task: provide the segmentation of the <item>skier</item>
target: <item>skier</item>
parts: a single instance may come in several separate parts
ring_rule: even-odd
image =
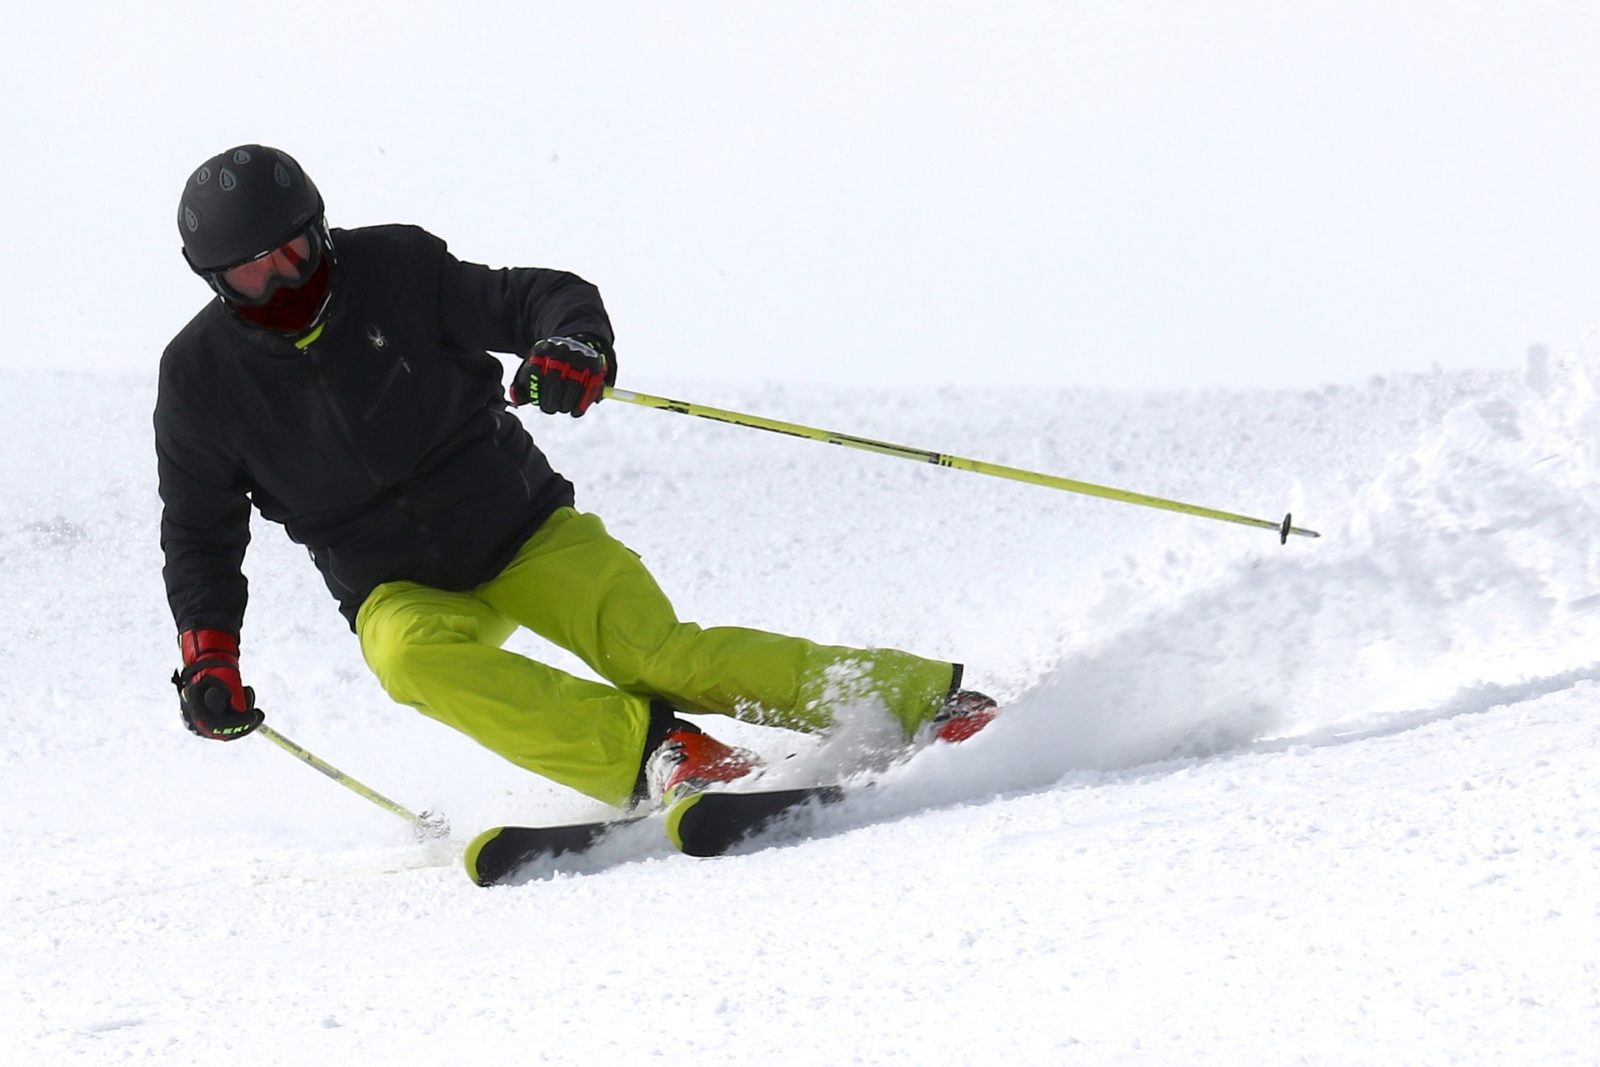
[[[461,731],[511,762],[611,805],[661,801],[749,774],[759,763],[752,753],[720,743],[681,715],[716,712],[808,732],[824,730],[839,702],[876,696],[912,739],[962,739],[993,718],[994,701],[960,687],[962,667],[893,650],[832,647],[751,629],[707,628],[681,621],[638,557],[607,533],[599,517],[574,509],[574,487],[554,470],[503,396],[498,351],[522,357],[509,388],[510,405],[536,404],[543,413],[583,416],[617,377],[612,328],[597,288],[571,273],[541,268],[497,269],[458,260],[433,234],[406,224],[330,230],[317,187],[288,153],[254,143],[230,149],[202,163],[184,185],[178,211],[183,256],[216,294],[163,352],[154,417],[167,591],[183,664],[174,675],[183,723],[200,737],[226,741],[247,735],[264,721],[252,689],[241,683],[239,648],[248,591],[242,570],[252,505],[307,550],[359,640],[365,661],[391,697]],[[519,625],[578,655],[605,683],[573,676],[499,647]]]

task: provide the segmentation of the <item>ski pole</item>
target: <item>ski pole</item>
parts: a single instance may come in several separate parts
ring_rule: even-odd
[[[1125,490],[866,438],[607,386],[603,396],[631,404],[733,424],[966,471],[1126,503],[1276,531],[1284,544],[1291,534],[1311,538],[1321,537],[1318,532],[1291,525],[1291,514],[1277,522]]]
[[[311,767],[380,807],[410,822],[418,839],[443,837],[449,834],[449,822],[442,813],[432,812],[414,813],[344,773],[263,723],[254,731]]]

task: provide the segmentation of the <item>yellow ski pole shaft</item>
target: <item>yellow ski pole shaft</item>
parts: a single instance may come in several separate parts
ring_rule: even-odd
[[[1110,500],[1275,531],[1283,543],[1292,535],[1314,538],[1321,536],[1315,531],[1294,526],[1288,513],[1280,522],[1262,519],[1169,499],[927,450],[646,394],[608,386],[603,396],[640,406],[832,444]]]
[[[434,812],[414,813],[346,774],[268,726],[263,724],[254,731],[314,769],[385,810],[410,822],[418,838],[446,836],[449,831],[448,821],[442,814]]]

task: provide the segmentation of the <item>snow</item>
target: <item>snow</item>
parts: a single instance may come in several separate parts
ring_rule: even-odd
[[[1600,357],[1593,334],[1600,226],[1600,14],[1593,4],[1457,2],[871,4],[551,3],[150,5],[70,0],[11,13],[0,46],[12,255],[0,258],[0,601],[12,622],[0,672],[0,1064],[427,1064],[483,1058],[516,1062],[1600,1064],[1600,721]],[[1193,502],[1321,530],[1306,541],[612,404],[580,420],[524,418],[590,509],[644,556],[685,617],[958,658],[1007,712],[967,745],[924,753],[811,825],[812,839],[704,862],[675,855],[650,825],[580,862],[544,866],[520,886],[477,890],[459,868],[459,849],[481,827],[601,814],[382,696],[305,555],[264,525],[251,548],[245,671],[276,729],[404,806],[446,812],[455,836],[434,844],[258,737],[222,746],[186,734],[167,683],[176,655],[161,584],[150,416],[156,353],[206,295],[177,259],[170,209],[188,169],[225,146],[255,139],[289,148],[317,176],[335,226],[414,221],[477,261],[571,267],[601,284],[616,319],[626,387]],[[718,720],[717,733],[777,757],[793,781],[859,771],[879,721],[855,708],[823,744]],[[518,636],[515,648],[579,671],[571,656]]]
[[[524,417],[591,507],[649,561],[686,616],[959,657],[1008,710],[967,745],[929,750],[812,824],[812,839],[704,862],[673,854],[651,825],[581,863],[545,866],[519,886],[478,890],[457,863],[464,839],[495,822],[586,819],[598,810],[382,697],[305,557],[270,527],[257,530],[244,664],[273,726],[401,804],[447,812],[454,839],[419,845],[399,821],[255,738],[221,746],[184,733],[164,680],[174,658],[160,585],[146,374],[102,377],[88,394],[66,373],[8,372],[0,392],[0,594],[21,634],[1,650],[1,1023],[10,1062],[422,1063],[471,1058],[579,1062],[1592,1063],[1600,1022],[1600,807],[1593,786],[1600,552],[1594,542],[1599,362],[1579,345],[1501,370],[1401,376],[1309,391],[902,391],[882,398],[814,388],[650,382],[663,393],[1270,517],[1291,506],[1317,542],[1120,505],[612,403],[579,420]],[[762,727],[717,722],[719,733],[791,760],[791,777],[848,768],[860,720],[820,747]],[[518,648],[579,670],[565,654],[518,637]]]

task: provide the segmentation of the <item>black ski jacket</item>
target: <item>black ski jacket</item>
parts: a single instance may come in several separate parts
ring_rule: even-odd
[[[333,305],[323,332],[302,349],[284,336],[247,327],[214,300],[170,343],[162,357],[154,422],[162,511],[161,536],[167,597],[179,631],[202,626],[240,633],[248,596],[241,565],[249,539],[250,504],[307,549],[352,628],[360,603],[381,582],[404,579],[450,590],[465,590],[494,577],[552,511],[573,502],[573,488],[550,464],[503,399],[501,363],[489,351],[523,354],[540,338],[584,333],[614,340],[598,289],[571,273],[535,268],[496,270],[455,259],[439,238],[412,226],[383,226],[332,232],[338,258]]]

